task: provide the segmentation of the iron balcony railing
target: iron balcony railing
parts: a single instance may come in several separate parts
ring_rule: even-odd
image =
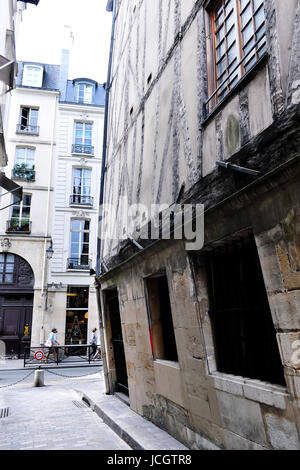
[[[67,269],[82,270],[89,270],[91,267],[92,262],[91,259],[88,258],[88,255],[81,255],[81,257],[77,257],[77,258],[72,257],[67,259]]]
[[[89,145],[77,144],[73,144],[72,147],[72,153],[75,154],[93,155],[94,155],[94,146]]]
[[[20,233],[30,233],[31,231],[31,226],[32,224],[30,220],[26,218],[18,218],[14,217],[16,218],[12,218],[9,220],[7,222],[6,232]]]
[[[17,124],[17,127],[16,132],[19,133],[24,134],[39,135],[39,126],[27,125],[21,124]]]
[[[93,206],[93,202],[94,198],[90,196],[74,194],[70,196],[70,205],[78,205]]]
[[[35,181],[35,171],[33,168],[29,168],[24,165],[26,164],[20,164],[22,165],[16,164],[12,171],[12,178],[15,179],[29,181]]]

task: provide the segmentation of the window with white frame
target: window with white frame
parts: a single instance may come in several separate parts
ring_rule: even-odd
[[[16,165],[20,165],[24,164],[27,169],[30,169],[34,168],[35,156],[35,149],[26,147],[17,147],[16,150],[15,163]]]
[[[82,266],[88,267],[89,263],[89,241],[90,223],[88,220],[76,219],[71,219],[71,244],[69,264],[69,268],[76,268]]]
[[[92,138],[92,133],[93,127],[92,123],[75,122],[75,131],[74,140],[73,153],[79,153],[93,155]]]
[[[37,108],[33,108],[25,106],[21,106],[20,111],[20,118],[18,127],[18,131],[24,133],[32,133],[37,134],[39,129],[38,128],[38,115],[39,111]]]
[[[77,85],[77,102],[80,103],[91,104],[93,100],[93,86],[88,84],[82,83],[81,83]]]
[[[12,284],[14,280],[14,266],[15,258],[13,254],[0,253],[0,284]]]
[[[265,25],[264,0],[220,0],[212,3],[212,7],[209,11],[211,36],[210,34],[211,46],[209,49],[209,62],[211,66],[208,71],[209,81],[209,91],[210,97],[208,101],[210,105],[210,109],[226,96],[226,95],[262,56],[266,50]]]
[[[11,209],[11,213],[10,228],[14,231],[29,231],[30,227],[30,220],[31,198],[31,194],[24,194],[22,199],[20,202],[17,196],[13,196],[13,201],[14,203]]]
[[[90,205],[92,204],[91,191],[91,170],[82,168],[74,168],[73,173],[72,190],[71,203],[76,204],[83,204]]]
[[[30,65],[25,65],[24,64],[22,85],[24,86],[28,86],[41,88],[42,87],[43,77],[43,68],[42,66]]]

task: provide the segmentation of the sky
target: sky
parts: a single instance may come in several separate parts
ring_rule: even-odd
[[[16,47],[18,60],[48,63],[60,65],[61,48],[66,46],[66,38],[71,30],[74,36],[73,45],[71,50],[69,79],[84,77],[93,79],[100,83],[106,82],[111,30],[112,14],[106,11],[107,0],[41,0],[38,6],[28,4],[27,8],[23,13],[23,20],[20,24]],[[69,31],[63,26],[70,26]]]

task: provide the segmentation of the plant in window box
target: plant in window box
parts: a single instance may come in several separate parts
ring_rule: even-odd
[[[25,180],[30,181],[34,180],[35,176],[35,169],[34,171],[35,166],[34,165],[30,168],[31,167],[28,167],[26,163],[16,163],[13,170],[13,177],[23,179],[27,179]]]
[[[27,232],[29,232],[29,226],[30,224],[29,217],[25,217],[27,218],[22,218],[20,230]]]

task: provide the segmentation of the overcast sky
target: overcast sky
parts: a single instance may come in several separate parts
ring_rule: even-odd
[[[91,78],[101,83],[106,82],[111,29],[112,14],[106,11],[107,0],[41,0],[37,7],[29,4],[23,15],[23,21],[20,26],[17,44],[17,60],[41,62],[53,64],[59,64],[61,51],[66,35],[64,25],[69,25],[74,35],[73,47],[71,52],[70,73],[69,78],[84,77]]]

